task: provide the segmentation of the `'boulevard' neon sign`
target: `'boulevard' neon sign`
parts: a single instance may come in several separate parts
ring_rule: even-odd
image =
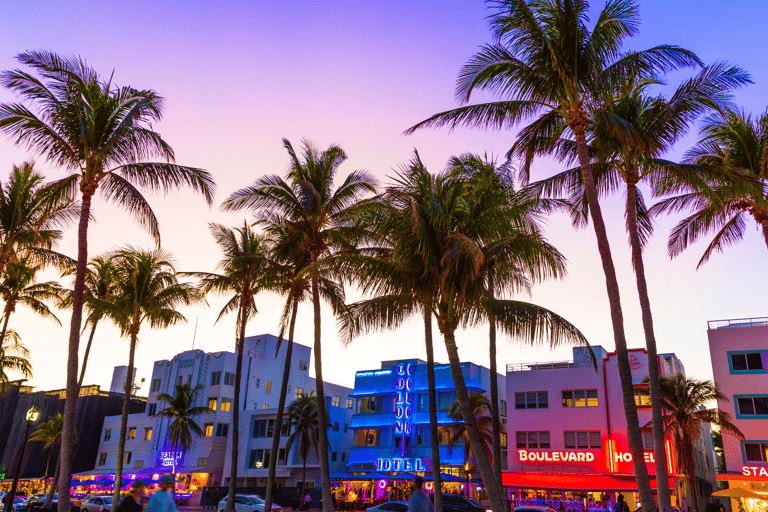
[[[532,461],[549,462],[595,462],[595,454],[591,452],[579,451],[531,451],[519,448],[518,453],[520,462]]]
[[[377,458],[374,467],[376,471],[383,471],[387,472],[394,471],[403,471],[408,472],[413,471],[422,472],[426,471],[426,467],[422,458],[401,458],[396,457],[392,458]]]

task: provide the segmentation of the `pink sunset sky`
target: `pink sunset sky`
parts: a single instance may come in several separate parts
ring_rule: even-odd
[[[402,131],[431,114],[457,106],[452,93],[459,68],[489,36],[482,1],[182,2],[183,3],[55,1],[5,1],[0,7],[0,69],[16,68],[15,55],[25,50],[44,49],[83,56],[106,78],[114,70],[114,84],[154,89],[167,99],[165,117],[156,128],[174,148],[179,163],[205,168],[214,175],[218,188],[216,205],[209,209],[202,199],[186,191],[149,198],[161,222],[163,247],[173,252],[181,270],[212,270],[220,256],[206,225],[210,221],[239,225],[247,214],[223,214],[217,207],[229,194],[266,174],[284,174],[289,161],[280,141],[284,136],[297,145],[307,137],[323,148],[337,142],[350,155],[339,176],[363,167],[384,182],[417,148],[430,170],[440,172],[449,156],[470,151],[503,156],[514,139],[514,132],[428,130],[404,137]],[[645,257],[660,352],[676,352],[693,377],[712,378],[705,331],[707,320],[768,316],[767,248],[752,221],[742,242],[695,271],[705,244],[698,244],[671,262],[666,253],[667,233],[680,217],[659,219]],[[764,51],[768,4],[760,0],[744,0],[728,4],[711,0],[641,1],[642,33],[628,43],[634,49],[667,42],[694,50],[706,63],[725,59],[750,71],[756,84],[737,92],[735,101],[757,114],[768,105],[768,59]],[[614,349],[603,276],[591,227],[577,232],[564,215],[554,215],[545,229],[550,239],[569,259],[569,277],[536,287],[530,301],[549,308],[573,322],[593,344]],[[380,360],[423,356],[423,325],[416,319],[397,331],[364,337],[345,348],[339,343],[330,309],[323,309],[324,372],[328,380],[352,386],[355,371],[378,367]],[[137,352],[138,377],[150,378],[151,363],[191,348],[197,320],[196,347],[206,351],[233,350],[235,317],[213,323],[225,299],[210,297],[210,307],[185,310],[189,323],[166,331],[143,330]],[[59,312],[62,328],[19,308],[10,321],[32,353],[35,387],[49,389],[64,387],[69,313]],[[624,227],[622,195],[603,201],[620,283],[630,347],[645,345]],[[124,244],[151,247],[151,240],[122,210],[97,199],[89,238],[90,256]],[[127,363],[128,343],[106,322],[98,331],[85,382],[109,386],[113,366]],[[570,349],[523,348],[505,340],[499,350],[499,364],[570,359]],[[283,298],[266,295],[258,299],[260,314],[249,326],[247,334],[276,333]],[[488,365],[486,327],[458,333],[461,359]],[[4,181],[12,166],[34,156],[0,136],[0,175]],[[311,307],[301,307],[296,342],[312,344]],[[558,164],[542,160],[535,167],[535,177],[546,177],[562,169]],[[76,232],[70,227],[59,249],[72,257],[76,251]],[[54,180],[65,173],[38,157],[37,168]],[[677,159],[695,139],[694,132],[668,157]],[[448,361],[442,343],[436,343],[438,361]],[[14,100],[6,90],[0,90],[0,102]],[[360,297],[356,290],[347,290],[350,301]],[[686,74],[669,77],[673,85]]]

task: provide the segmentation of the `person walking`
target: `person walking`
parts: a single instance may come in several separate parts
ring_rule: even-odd
[[[177,509],[173,492],[174,482],[173,476],[169,475],[164,475],[160,481],[160,490],[156,491],[151,497],[147,505],[146,512],[177,512]]]
[[[117,507],[116,512],[142,512],[142,503],[141,505],[142,498],[146,485],[142,480],[134,480],[130,488]]]
[[[423,490],[423,478],[418,476],[414,478],[412,485],[412,492],[408,507],[408,512],[433,512],[433,504],[429,498]]]
[[[623,494],[619,493],[617,497],[617,501],[614,505],[614,512],[630,512],[627,504],[624,500],[624,498]]]

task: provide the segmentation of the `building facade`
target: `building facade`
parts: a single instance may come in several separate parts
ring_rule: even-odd
[[[708,321],[708,340],[715,384],[726,397],[728,401],[718,401],[718,408],[730,415],[733,422],[744,435],[744,440],[729,432],[722,433],[726,472],[718,475],[718,479],[729,481],[730,487],[741,487],[768,497],[768,318]],[[740,510],[735,501],[733,510]]]

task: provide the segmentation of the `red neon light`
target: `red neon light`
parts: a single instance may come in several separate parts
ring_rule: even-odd
[[[665,439],[665,448],[667,459],[667,470],[669,475],[675,474],[672,453],[671,443],[669,439]]]
[[[742,466],[742,474],[745,476],[753,476],[764,477],[768,478],[768,468],[759,466]]]

